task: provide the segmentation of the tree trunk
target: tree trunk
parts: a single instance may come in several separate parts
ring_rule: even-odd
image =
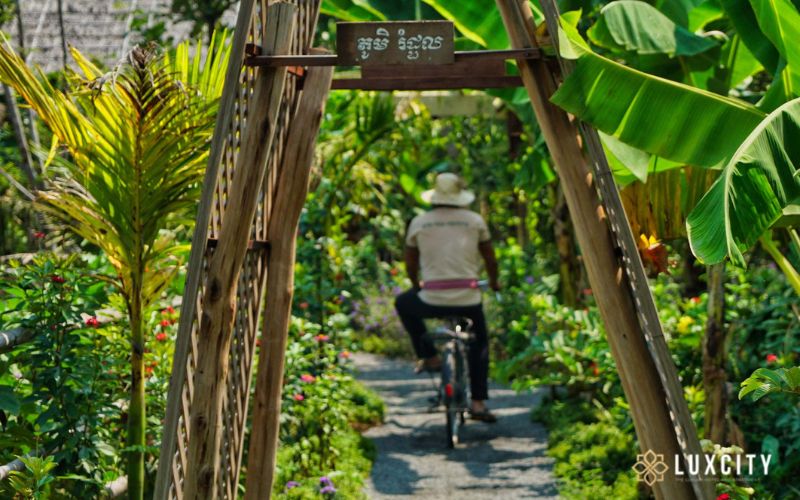
[[[705,437],[715,443],[723,445],[735,444],[743,445],[742,433],[728,414],[728,396],[726,366],[727,358],[727,331],[725,323],[725,263],[707,266],[708,286],[708,315],[702,348],[703,384],[706,397],[705,408]]]
[[[523,144],[522,137],[524,131],[522,123],[514,112],[510,110],[506,112],[506,119],[507,131],[509,142],[509,159],[513,162],[519,158]],[[527,223],[527,202],[519,192],[513,191],[513,210],[515,213],[517,221],[516,226],[517,242],[522,248],[526,248],[530,242],[530,238]]]
[[[19,54],[27,63],[27,55],[25,39],[25,30],[22,16],[22,12],[19,0],[14,0],[16,11],[16,17],[18,36]],[[36,149],[40,145],[40,141],[35,119],[36,115],[32,108],[28,107],[27,111],[29,132],[30,136],[30,142]],[[37,161],[41,169],[41,162],[37,160]]]
[[[138,279],[134,277],[133,293],[130,299],[129,312],[131,331],[131,390],[128,417],[128,424],[127,447],[132,449],[127,453],[128,459],[127,468],[128,482],[128,498],[132,500],[142,500],[144,496],[144,453],[146,426],[144,363],[145,340],[144,335],[142,311],[142,286]]]
[[[8,110],[7,115],[11,124],[20,152],[21,159],[20,168],[23,172],[28,182],[30,188],[34,191],[41,188],[37,174],[33,166],[33,161],[19,109],[13,90],[7,85],[3,83],[3,89]]]
[[[556,187],[556,204],[553,211],[555,240],[559,258],[559,268],[561,299],[563,304],[570,307],[576,307],[578,300],[578,286],[580,279],[580,265],[576,256],[574,234],[564,193],[559,183]]]
[[[63,69],[66,70],[68,66],[68,47],[66,39],[66,34],[64,20],[63,9],[65,0],[57,0],[58,15],[58,19],[62,52],[62,61]]]

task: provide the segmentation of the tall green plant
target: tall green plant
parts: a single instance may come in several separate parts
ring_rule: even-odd
[[[211,136],[229,51],[224,36],[214,36],[204,62],[199,48],[191,58],[186,43],[170,55],[160,53],[154,46],[133,48],[124,63],[106,75],[75,50],[72,54],[83,75],[74,75],[74,90],[68,95],[54,88],[41,74],[35,75],[9,45],[0,47],[0,80],[14,88],[40,116],[64,150],[62,155],[50,154],[53,163],[46,190],[38,194],[38,206],[69,227],[76,234],[103,250],[118,273],[117,283],[125,300],[131,328],[131,387],[127,442],[129,497],[142,499],[144,487],[145,404],[144,381],[144,312],[154,303],[177,271],[176,243],[169,233],[187,221],[195,207],[207,155],[206,145]]]

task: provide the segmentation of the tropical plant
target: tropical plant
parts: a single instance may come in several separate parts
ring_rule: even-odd
[[[749,395],[755,401],[760,399],[769,394],[782,392],[800,395],[800,367],[795,367],[791,368],[781,368],[774,370],[763,368],[758,369],[748,378],[741,383],[741,389],[739,393],[739,398],[743,399]]]
[[[133,48],[123,64],[107,75],[77,51],[72,54],[83,75],[73,75],[73,91],[68,95],[54,88],[41,73],[33,73],[7,43],[0,50],[0,80],[11,86],[35,110],[53,134],[54,141],[49,160],[56,166],[50,168],[47,189],[38,195],[38,205],[85,240],[103,250],[118,273],[115,282],[124,296],[131,329],[131,399],[128,418],[128,475],[131,498],[142,498],[144,483],[145,406],[144,387],[144,315],[173,277],[179,263],[171,231],[179,230],[194,210],[207,155],[206,145],[212,133],[229,50],[225,34],[214,37],[203,62],[200,44],[191,57],[189,43],[184,43],[172,53],[159,54],[154,46]],[[64,156],[58,154],[58,145],[64,146]]]
[[[554,103],[606,133],[636,148],[681,164],[710,168],[726,167],[723,174],[690,215],[687,228],[695,255],[709,263],[721,262],[726,255],[739,265],[744,263],[740,255],[797,202],[800,185],[793,159],[798,152],[769,144],[774,135],[795,134],[793,104],[788,104],[768,116],[764,110],[740,100],[718,95],[692,86],[658,77],[623,65],[594,52],[581,37],[573,24],[562,22],[562,56],[578,60],[575,69],[552,99]],[[596,28],[594,39],[613,40],[601,28]],[[729,201],[743,195],[756,204]],[[797,13],[793,6],[785,5],[787,14]],[[748,175],[740,173],[747,163]],[[768,214],[760,215],[763,207]]]

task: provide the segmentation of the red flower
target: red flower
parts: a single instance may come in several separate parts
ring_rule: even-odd
[[[390,271],[390,275],[393,276],[397,276],[399,272],[400,271],[396,268],[392,268]]]
[[[100,323],[99,322],[97,318],[98,317],[93,316],[86,319],[85,322],[86,325],[92,327],[98,327]]]
[[[301,381],[308,383],[313,383],[316,379],[317,378],[312,375],[308,374],[304,374],[300,377]]]
[[[774,363],[778,361],[778,357],[774,354],[768,354],[766,357],[767,364],[768,363]]]
[[[722,493],[724,494],[720,494],[717,498],[717,500],[730,500],[731,496],[727,493]]]
[[[596,362],[592,361],[590,364],[591,369],[592,367],[592,372],[594,376],[599,376],[600,373],[599,368]]]
[[[325,342],[329,340],[329,336],[328,335],[320,334],[321,335],[317,335],[313,338],[318,342]]]
[[[35,232],[33,235],[35,239],[42,239],[46,236],[44,232]]]
[[[155,335],[156,340],[162,342],[167,340],[168,336],[166,333],[162,332],[161,332]]]
[[[304,310],[309,308],[309,303],[307,302],[302,302],[298,304],[299,308]]]
[[[62,284],[66,282],[66,280],[62,277],[58,275],[52,275],[51,278],[51,280],[53,283]]]
[[[582,290],[582,293],[585,295],[592,295],[593,293],[591,288],[586,288]]]
[[[294,394],[293,399],[296,401],[302,401],[306,398],[302,395],[304,394],[296,393],[298,394]]]
[[[172,324],[170,320],[165,319],[161,321],[160,324],[163,327],[167,327],[171,325]]]
[[[690,299],[692,303],[697,304],[699,304],[701,301],[700,297],[693,297]]]
[[[146,375],[152,375],[154,370],[153,366],[147,366],[146,365],[145,370]]]

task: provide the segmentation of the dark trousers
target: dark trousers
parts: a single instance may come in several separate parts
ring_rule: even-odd
[[[488,337],[485,318],[481,304],[470,306],[442,306],[427,304],[420,299],[417,290],[411,289],[397,296],[395,306],[402,323],[409,334],[416,354],[420,358],[429,358],[437,354],[436,349],[426,332],[425,319],[458,316],[469,318],[473,323],[473,331],[475,335],[475,340],[469,344],[468,359],[472,399],[483,400],[488,399],[488,374],[489,360]]]

